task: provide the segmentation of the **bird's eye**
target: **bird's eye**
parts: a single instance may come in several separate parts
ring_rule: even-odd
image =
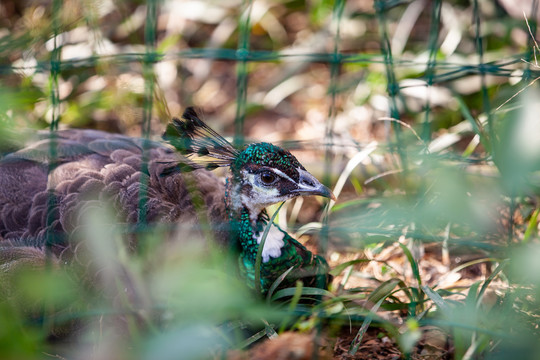
[[[268,185],[272,184],[276,179],[276,176],[272,173],[267,171],[260,174],[260,178],[263,184]]]

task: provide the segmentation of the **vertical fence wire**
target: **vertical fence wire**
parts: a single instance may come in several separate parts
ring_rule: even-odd
[[[236,87],[237,92],[236,105],[235,127],[234,146],[240,146],[243,142],[243,136],[244,122],[246,114],[247,93],[248,83],[248,62],[250,54],[250,50],[249,43],[251,28],[250,22],[252,6],[252,0],[244,0],[243,3],[240,14],[239,23],[239,35],[238,46],[236,52],[236,62],[237,60],[236,73],[237,78]]]
[[[493,146],[493,142],[495,139],[495,135],[491,102],[489,96],[487,82],[487,76],[489,73],[486,69],[486,65],[484,62],[484,40],[482,32],[481,11],[478,0],[473,0],[473,17],[475,33],[475,38],[476,52],[478,56],[478,66],[481,82],[482,104],[484,112],[487,117],[487,124],[489,137],[491,140],[492,145],[490,150],[493,157],[497,159],[498,153],[497,148]]]
[[[333,144],[335,119],[338,111],[337,104],[337,98],[339,94],[339,79],[340,71],[343,61],[340,51],[340,29],[346,2],[343,0],[336,0],[332,10],[332,18],[331,27],[335,34],[333,41],[333,53],[331,54],[330,69],[329,90],[330,100],[328,113],[328,117],[326,121],[325,136],[325,153],[323,182],[326,186],[330,186],[331,181],[333,157]],[[328,217],[326,216],[322,219],[323,224],[320,235],[319,245],[319,253],[325,254],[328,248],[329,236],[329,230]]]
[[[400,2],[384,0],[375,0],[374,5],[379,28],[381,49],[384,61],[387,84],[387,91],[389,98],[389,114],[392,119],[400,120],[400,113],[398,103],[400,95],[399,83],[395,73],[395,64],[392,52],[390,38],[388,30],[387,17],[386,15],[388,10],[395,6],[400,5]],[[392,127],[394,131],[396,142],[392,142],[389,136],[388,142],[391,149],[398,154],[400,160],[400,164],[405,173],[407,171],[408,165],[406,154],[402,140],[400,124],[392,122]]]
[[[53,48],[50,53],[49,74],[49,97],[51,105],[51,118],[50,122],[51,140],[49,143],[49,152],[48,173],[52,171],[55,165],[52,159],[57,159],[58,155],[57,146],[55,139],[55,133],[58,128],[60,120],[60,101],[58,80],[61,70],[61,48],[59,43],[61,30],[61,22],[62,0],[54,0],[52,4],[52,29],[53,39],[52,37]],[[46,228],[47,230],[45,247],[47,256],[49,259],[51,247],[59,241],[55,232],[54,227],[56,212],[56,196],[51,189],[48,194]]]
[[[61,25],[60,20],[63,0],[54,0],[52,5],[53,11],[52,23],[53,47],[50,56],[49,85],[49,96],[51,104],[51,120],[49,129],[51,134],[48,151],[49,152],[48,175],[53,171],[55,164],[53,160],[58,158],[58,150],[56,138],[56,134],[60,120],[60,105],[59,84],[58,80],[61,70],[61,50],[59,42],[59,38],[61,31]],[[52,263],[53,253],[52,248],[61,241],[60,236],[56,231],[56,216],[58,211],[57,204],[57,196],[51,188],[47,193],[46,231],[45,240],[45,256],[46,268],[50,270],[53,265]],[[53,317],[49,316],[54,310],[49,302],[45,301],[42,308],[43,328],[46,332],[53,328]]]
[[[146,11],[146,19],[144,31],[145,52],[142,63],[142,69],[145,87],[144,88],[143,110],[142,119],[141,134],[143,139],[141,170],[143,174],[148,174],[149,148],[149,137],[151,133],[152,112],[153,106],[155,81],[153,69],[154,64],[159,60],[156,51],[157,18],[158,14],[158,0],[148,0]],[[137,228],[146,228],[146,218],[147,212],[146,205],[148,201],[148,186],[149,178],[141,175],[140,180],[138,202],[138,208],[139,214]],[[142,252],[143,245],[138,249]]]
[[[435,0],[430,4],[431,8],[431,21],[429,33],[428,44],[429,57],[426,69],[426,76],[427,93],[426,102],[424,107],[425,115],[421,133],[422,139],[426,144],[431,138],[431,96],[437,62],[438,40],[441,17],[441,13],[442,5],[441,0]]]

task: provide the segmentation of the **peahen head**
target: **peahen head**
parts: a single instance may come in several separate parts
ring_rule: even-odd
[[[231,172],[227,185],[228,189],[229,205],[233,210],[238,210],[243,207],[248,209],[251,217],[255,219],[267,206],[300,196],[317,195],[329,198],[334,198],[332,192],[305,169],[295,157],[288,151],[272,144],[266,142],[249,144],[242,150],[236,149],[226,140],[201,121],[193,108],[187,108],[181,119],[175,118],[167,128],[163,138],[188,157],[197,156],[197,160],[187,166],[185,163],[173,165],[170,171],[198,168],[212,169],[229,165]]]
[[[288,200],[297,196],[308,195],[318,195],[333,198],[332,192],[305,169],[290,152],[272,144],[263,142],[248,145],[236,158],[230,167],[232,175],[231,186],[243,206],[249,209],[252,216],[257,215],[265,208],[270,205]]]

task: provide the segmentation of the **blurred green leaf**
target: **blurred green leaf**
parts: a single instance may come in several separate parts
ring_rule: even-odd
[[[19,359],[21,360],[42,358],[42,352],[43,338],[39,331],[25,324],[25,320],[18,311],[16,311],[5,302],[0,302],[0,358],[5,359]]]

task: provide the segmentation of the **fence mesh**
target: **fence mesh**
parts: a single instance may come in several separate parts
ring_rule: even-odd
[[[234,133],[234,143],[241,146],[251,138],[284,143],[288,148],[306,151],[305,159],[328,186],[333,183],[346,162],[375,138],[389,153],[394,164],[405,175],[411,163],[412,128],[424,147],[434,146],[433,136],[464,123],[471,127],[471,137],[460,138],[473,147],[458,154],[452,150],[440,156],[447,160],[478,163],[488,159],[473,155],[475,135],[491,159],[497,161],[497,119],[515,107],[515,96],[534,84],[540,74],[536,58],[538,47],[535,41],[538,0],[519,2],[519,10],[512,1],[455,0],[265,1],[99,1],[55,0],[48,2],[20,2],[13,0],[0,5],[4,19],[0,21],[0,134],[3,138],[0,152],[14,151],[24,140],[24,128],[46,128],[55,131],[64,126],[95,128],[149,138],[159,135],[167,121],[191,104],[201,108],[211,126],[223,133]],[[326,252],[333,226],[325,216],[320,234],[320,251]],[[141,183],[140,208],[144,209],[146,184]],[[378,234],[400,235],[401,230],[378,229]],[[375,227],[359,230],[365,234],[375,231]],[[49,155],[54,158],[57,150],[52,145]],[[315,160],[324,153],[324,162]],[[428,239],[441,238],[438,233]]]
[[[506,14],[505,3],[445,1],[273,2],[164,2],[155,0],[140,4],[126,2],[115,5],[99,2],[87,7],[80,2],[55,0],[49,5],[29,3],[28,7],[7,2],[4,11],[12,14],[19,28],[7,28],[0,49],[3,56],[0,72],[4,75],[3,88],[26,104],[21,110],[4,117],[4,121],[41,127],[46,122],[53,131],[62,123],[77,126],[103,127],[148,137],[161,131],[162,126],[151,123],[164,122],[187,105],[197,105],[213,118],[224,118],[226,123],[234,122],[235,144],[244,142],[246,114],[253,113],[252,129],[258,118],[275,109],[278,115],[319,122],[306,139],[323,139],[331,145],[336,134],[336,118],[342,114],[339,136],[351,131],[364,133],[348,138],[360,146],[370,137],[370,127],[379,116],[405,120],[417,126],[423,142],[429,142],[440,118],[452,116],[451,123],[464,116],[441,111],[434,89],[451,91],[442,101],[449,105],[453,96],[465,113],[474,101],[474,111],[487,115],[487,130],[493,138],[493,109],[536,78],[534,43],[535,20]],[[401,133],[403,127],[395,121],[384,136],[404,167],[408,164]],[[333,156],[331,147],[326,147],[325,180],[328,184]],[[536,14],[537,2],[532,0],[522,12]],[[310,101],[324,104],[309,114]],[[510,78],[523,79],[516,87],[508,84]],[[354,114],[359,109],[372,112],[368,116]],[[4,109],[18,110],[5,100]],[[282,130],[275,126],[273,132]]]

